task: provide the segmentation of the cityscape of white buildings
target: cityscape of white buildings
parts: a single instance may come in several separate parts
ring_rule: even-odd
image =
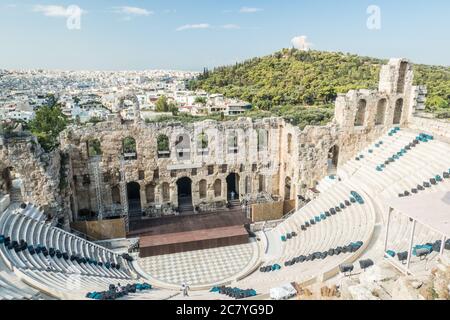
[[[196,116],[222,113],[226,115],[240,115],[252,107],[245,102],[227,98],[220,94],[211,94],[201,91],[189,91],[187,85],[190,80],[197,76],[197,72],[174,71],[164,70],[110,72],[104,71],[62,71],[28,70],[14,71],[0,70],[0,120],[10,119],[28,121],[33,119],[36,110],[47,103],[49,95],[53,95],[61,106],[63,113],[71,119],[82,123],[94,120],[105,120],[109,115],[119,113],[125,120],[133,120],[136,115],[136,107],[140,109],[139,116],[144,119],[151,119],[161,115],[154,110],[159,97],[166,96],[169,102],[175,105],[180,113],[186,113]]]

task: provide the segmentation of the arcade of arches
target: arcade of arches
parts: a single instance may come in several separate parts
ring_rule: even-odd
[[[201,207],[204,211],[226,205],[232,199],[241,200],[269,195],[282,199],[295,200],[306,197],[321,179],[330,174],[335,174],[340,164],[348,160],[395,125],[406,125],[412,113],[411,109],[413,105],[412,68],[402,60],[392,60],[380,76],[379,90],[353,90],[345,94],[339,94],[336,100],[334,121],[324,126],[308,126],[302,129],[281,118],[267,118],[261,119],[239,118],[228,121],[215,121],[211,120],[195,123],[150,123],[130,124],[112,120],[96,124],[95,128],[73,128],[61,139],[61,152],[67,152],[73,174],[69,182],[73,191],[73,207],[76,212],[83,209],[97,210],[96,199],[99,188],[105,208],[114,205],[120,206],[126,198],[131,212],[161,210],[165,215],[181,206]],[[89,165],[96,157],[103,181],[97,181]],[[121,187],[123,182],[127,184],[126,191]],[[120,154],[125,160],[120,163]]]

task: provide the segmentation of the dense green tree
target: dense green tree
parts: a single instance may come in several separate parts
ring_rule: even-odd
[[[171,102],[169,102],[167,97],[163,95],[157,100],[155,108],[157,112],[167,112],[165,113],[171,112],[174,116],[178,115],[179,110],[175,103]]]
[[[302,51],[294,49],[284,49],[274,54],[260,58],[255,58],[228,66],[219,67],[211,71],[206,70],[195,80],[190,82],[189,87],[193,89],[202,89],[211,93],[220,93],[226,96],[241,99],[249,102],[260,110],[271,111],[274,107],[286,105],[309,106],[317,106],[314,115],[325,105],[333,104],[338,93],[344,93],[353,89],[377,89],[380,69],[388,61],[338,52]],[[427,110],[434,111],[445,110],[450,104],[450,67],[419,65],[414,65],[415,79],[414,84],[422,84],[427,86],[428,94]],[[324,109],[328,115],[329,110]],[[306,111],[302,110],[303,116]]]
[[[439,111],[437,110],[449,108],[449,102],[443,98],[439,96],[431,96],[433,97],[429,97],[426,102],[426,109],[432,112]]]
[[[169,138],[165,135],[159,135],[157,138],[157,148],[159,152],[163,152],[170,151],[169,144]]]
[[[123,153],[136,153],[136,141],[135,139],[131,137],[128,137],[123,140]]]
[[[156,105],[155,107],[157,112],[169,112],[170,105],[169,104],[167,97],[164,95],[157,100]]]
[[[196,97],[194,101],[195,105],[196,104],[206,105],[207,101],[206,97]]]
[[[59,143],[58,138],[59,134],[65,129],[68,123],[67,117],[63,114],[59,105],[55,103],[51,105],[41,106],[36,112],[35,118],[29,122],[29,127],[32,134],[36,136],[43,149],[48,152],[53,150],[57,147]]]

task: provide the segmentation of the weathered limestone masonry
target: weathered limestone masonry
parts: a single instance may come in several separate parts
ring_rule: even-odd
[[[339,161],[344,162],[351,158],[360,150],[372,142],[389,128],[393,126],[405,126],[412,117],[413,107],[416,103],[413,99],[416,88],[412,86],[413,80],[413,76],[412,65],[405,60],[401,59],[391,59],[388,65],[383,66],[380,75],[379,90],[353,90],[344,95],[339,95],[336,101],[335,112],[335,120],[339,128],[338,144],[340,147],[340,154]]]
[[[118,121],[100,123],[94,126],[79,128],[69,128],[62,137],[61,148],[70,158],[72,177],[73,197],[72,210],[76,213],[83,209],[97,211],[96,187],[89,164],[93,158],[88,149],[96,140],[101,149],[101,155],[98,159],[103,182],[100,188],[102,204],[107,212],[121,203],[121,199],[130,195],[118,195],[124,191],[120,187],[122,166],[121,161],[124,157],[123,167],[127,186],[136,182],[140,195],[140,207],[144,209],[159,205],[169,205],[175,208],[179,205],[179,192],[177,183],[183,178],[190,178],[193,206],[203,208],[207,205],[224,207],[232,189],[239,196],[264,192],[272,194],[279,194],[279,159],[281,138],[284,131],[284,120],[277,118],[266,119],[253,122],[251,119],[243,118],[235,121],[227,122],[206,121],[193,124],[172,123],[168,124],[122,123]],[[168,137],[169,150],[158,151],[158,136]],[[124,142],[133,137],[136,147],[134,152],[124,152]],[[234,182],[226,182],[230,175],[234,175]],[[290,142],[294,145],[294,139]]]
[[[443,132],[448,127],[414,118],[412,114],[423,106],[425,87],[412,87],[413,75],[411,64],[404,59],[393,59],[381,70],[379,90],[356,90],[337,96],[334,121],[325,126],[308,126],[303,131],[280,118],[259,119],[241,118],[227,122],[205,121],[191,124],[165,123],[123,122],[119,119],[81,127],[71,126],[61,134],[59,150],[45,155],[35,140],[3,140],[0,158],[1,168],[7,178],[13,171],[14,179],[21,181],[23,199],[48,208],[49,212],[63,214],[66,222],[78,220],[85,214],[98,213],[99,217],[131,213],[139,215],[143,211],[150,216],[173,214],[175,210],[199,212],[223,208],[233,196],[240,199],[265,193],[287,200],[303,198],[325,176],[330,173],[330,167],[345,162],[394,126],[410,126],[414,128],[431,125],[431,129]],[[5,188],[4,192],[11,192],[10,188]],[[449,136],[447,130],[442,135]]]
[[[57,216],[63,216],[63,204],[62,193],[60,189],[60,164],[61,160],[59,150],[46,154],[39,145],[34,137],[0,137],[0,162],[1,178],[2,182],[1,191],[5,193],[10,193],[16,200],[30,202],[43,208],[50,218]]]
[[[418,89],[412,86],[413,76],[411,64],[402,59],[393,59],[381,70],[379,90],[358,90],[339,95],[336,102],[335,119],[327,126],[308,126],[303,131],[279,118],[256,120],[245,118],[227,122],[206,121],[192,124],[171,123],[167,124],[148,124],[141,122],[125,123],[115,120],[81,128],[71,127],[61,137],[61,148],[70,160],[70,183],[72,190],[72,219],[76,219],[80,210],[99,212],[99,202],[103,212],[111,212],[120,207],[123,200],[138,201],[138,208],[153,214],[156,207],[178,209],[182,193],[186,191],[191,194],[192,206],[198,211],[223,207],[234,190],[238,196],[251,195],[266,192],[284,199],[297,199],[302,196],[329,172],[329,157],[342,164],[393,126],[404,126],[410,121],[416,101]],[[88,148],[94,144],[101,150],[101,155],[90,156]],[[95,160],[101,173],[94,180],[92,168]],[[157,145],[161,135],[167,138],[164,149]],[[133,185],[138,194],[134,199],[129,198]],[[179,182],[186,178],[191,187],[187,189],[185,184]],[[125,181],[121,181],[122,168],[125,173]],[[126,146],[131,141],[132,148],[128,151]]]
[[[446,120],[427,118],[422,117],[414,116],[408,124],[408,127],[415,130],[422,130],[426,131],[431,134],[438,136],[445,139],[450,142],[450,121]]]

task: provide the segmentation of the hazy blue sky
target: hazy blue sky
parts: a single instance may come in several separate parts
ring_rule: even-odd
[[[297,36],[306,36],[313,49],[320,50],[348,52],[383,58],[394,57],[406,57],[417,63],[450,65],[450,0],[245,0],[133,0],[86,0],[20,1],[0,0],[0,68],[92,69],[107,69],[112,70],[165,68],[170,69],[200,70],[205,66],[211,67],[226,64],[252,57],[268,54],[285,47],[291,47],[291,39]],[[67,13],[66,8],[73,4],[79,6],[83,11],[80,30],[70,30],[66,27]],[[377,5],[381,10],[381,30],[369,30],[365,24],[370,15],[366,12],[369,5]]]

